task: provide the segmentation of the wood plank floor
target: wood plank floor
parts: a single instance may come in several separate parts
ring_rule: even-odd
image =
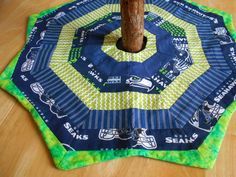
[[[123,159],[115,160],[70,171],[61,171],[55,168],[49,153],[43,140],[38,130],[29,113],[12,97],[2,90],[0,90],[0,177],[60,177],[64,176],[71,177],[119,177],[173,177],[236,177],[236,113],[232,118],[217,161],[215,167],[211,170],[205,170],[177,165],[161,161],[138,157],[127,158]],[[36,13],[67,1],[65,0],[0,0],[0,73],[5,68],[12,58],[23,46],[25,40],[27,17],[31,14]],[[234,24],[236,24],[236,0],[195,0],[196,2],[223,10],[232,14],[234,18]]]

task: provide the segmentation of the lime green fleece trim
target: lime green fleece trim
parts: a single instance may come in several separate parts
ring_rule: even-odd
[[[192,1],[193,0],[184,0],[192,4],[193,5],[198,7],[206,11],[214,13],[223,17],[224,21],[225,24],[228,30],[232,36],[235,40],[236,42],[236,33],[233,22],[233,18],[232,15],[226,12],[219,10],[215,8],[210,7],[201,5],[197,3]]]
[[[232,103],[226,110],[223,115],[217,123],[213,130],[209,135],[201,146],[197,150],[183,151],[161,151],[139,150],[130,149],[128,150],[119,150],[97,151],[67,151],[47,126],[36,110],[11,80],[11,77],[14,71],[15,67],[20,55],[20,52],[8,66],[0,76],[0,86],[18,99],[22,104],[32,115],[34,120],[38,126],[44,138],[53,158],[55,165],[59,168],[65,170],[73,169],[92,164],[106,161],[118,158],[132,156],[142,156],[151,158],[158,159],[181,164],[186,165],[204,168],[212,168],[216,159],[228,125],[230,119],[233,113],[236,109],[236,102]],[[35,18],[40,17],[36,15],[34,17],[30,18],[29,22],[28,31],[31,31],[35,22]]]

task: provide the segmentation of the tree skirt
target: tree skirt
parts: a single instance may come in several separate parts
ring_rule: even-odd
[[[73,2],[30,16],[29,20],[27,41],[23,49],[13,60],[0,76],[0,86],[18,99],[26,109],[30,111],[45,140],[57,167],[66,170],[123,157],[134,156],[140,156],[163,160],[185,165],[204,168],[212,168],[216,159],[230,119],[236,108],[236,34],[233,28],[232,19],[229,14],[188,1],[178,0],[145,0],[145,30],[144,34],[147,39],[146,48],[138,53],[128,53],[121,50],[117,47],[117,42],[121,37],[120,21],[121,22],[119,0],[84,0]]]

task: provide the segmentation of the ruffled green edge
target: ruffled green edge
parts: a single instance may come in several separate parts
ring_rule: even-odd
[[[15,68],[21,52],[15,56],[15,57],[0,76],[0,87],[4,89],[16,98],[32,115],[34,120],[38,126],[47,145],[53,158],[54,163],[59,169],[66,170],[77,168],[118,158],[133,156],[140,156],[172,162],[189,166],[204,168],[212,168],[215,162],[219,152],[228,124],[233,113],[236,109],[236,101],[231,104],[225,111],[220,119],[212,131],[201,146],[197,150],[181,151],[163,151],[141,150],[132,149],[124,150],[117,150],[95,151],[67,151],[47,126],[36,110],[12,81],[11,77]],[[61,6],[59,6],[56,8],[49,9],[38,14],[31,15],[29,19],[29,23],[27,33],[28,37],[37,19],[51,12]],[[233,35],[235,36],[235,32],[232,27],[232,18],[229,18],[229,15],[221,11],[203,6],[197,5],[208,9],[205,9],[223,16],[227,21],[227,26]],[[195,5],[197,3],[190,2]]]

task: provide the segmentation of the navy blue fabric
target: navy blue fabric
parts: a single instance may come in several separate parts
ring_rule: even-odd
[[[139,76],[137,77],[143,78],[147,77],[150,78],[157,73],[158,75],[160,67],[169,62],[171,62],[171,59],[174,58],[177,52],[175,48],[172,43],[173,38],[165,31],[159,28],[155,28],[147,21],[145,21],[145,28],[151,33],[155,34],[159,34],[156,38],[157,42],[158,41],[156,45],[158,52],[149,58],[145,61],[141,63],[135,62],[117,62],[116,60],[109,56],[100,49],[103,43],[104,37],[106,35],[120,27],[120,21],[115,21],[112,23],[110,23],[100,28],[94,32],[89,33],[83,47],[81,52],[81,56],[85,56],[88,60],[85,62],[79,58],[76,63],[72,64],[80,73],[84,75],[92,81],[96,86],[100,88],[101,92],[109,92],[134,91],[147,93],[145,89],[127,87],[125,81],[132,75]],[[102,79],[103,77],[103,82],[99,82],[87,73],[91,69],[87,67],[91,62],[95,69],[99,74]],[[122,83],[115,85],[108,85],[104,86],[109,76],[120,76],[122,79]],[[158,93],[157,89],[150,92],[150,94],[154,93]],[[97,26],[104,23],[102,20]],[[93,52],[91,52],[91,45],[93,48]],[[170,80],[168,83],[170,84]],[[175,75],[178,76],[178,74]]]
[[[71,13],[74,18],[84,15],[89,12],[105,4],[105,1],[78,1],[68,4],[48,15],[39,19],[35,25],[35,29],[21,54],[12,78],[13,81],[26,97],[34,106],[45,122],[60,141],[64,144],[69,144],[74,150],[93,150],[108,149],[137,148],[165,150],[178,150],[197,149],[204,140],[216,123],[224,110],[235,99],[236,91],[235,43],[221,45],[221,39],[211,34],[216,28],[224,26],[222,17],[209,13],[204,12],[193,6],[184,2],[190,7],[208,16],[203,18],[193,14],[180,5],[183,1],[158,1],[153,2],[176,16],[196,25],[202,44],[205,54],[211,67],[208,71],[194,81],[183,95],[176,102],[169,110],[144,110],[134,109],[114,111],[96,110],[89,110],[52,71],[48,66],[48,62],[57,42],[62,25],[68,23],[73,18],[65,16],[55,20],[52,20],[54,16],[60,12]],[[173,48],[167,38],[162,39],[157,35],[157,43],[159,51],[151,58],[141,64],[133,62],[128,63],[127,67],[133,67],[132,74],[144,77],[151,76],[157,72],[151,67],[155,66],[156,70],[161,70],[165,62],[169,62],[173,57],[173,53],[168,53],[169,48]],[[100,137],[101,130],[110,128],[117,129],[125,129],[126,134],[118,132],[120,137],[115,136],[112,140],[105,140]],[[114,75],[126,71],[116,67],[109,70],[112,67],[105,68],[100,64],[95,61],[91,61],[103,72],[107,72],[107,77],[112,71]],[[155,142],[152,146],[148,147],[140,143],[139,136],[144,136],[154,138]],[[148,31],[165,35],[164,31],[154,27],[150,22],[145,21],[145,26]],[[41,96],[34,93],[30,87],[35,83],[39,83],[45,91]],[[36,62],[30,72],[22,70],[23,65],[27,60]],[[72,65],[81,72],[86,72],[83,67],[79,68],[81,63],[76,63]],[[118,22],[110,23],[109,30],[119,27]],[[83,52],[84,55],[92,56],[92,52],[85,49]],[[111,87],[111,91],[130,90],[127,88],[120,88],[116,89]],[[40,34],[46,30],[45,38],[41,41]],[[156,56],[160,57],[160,64],[153,61]],[[107,60],[106,66],[114,60],[106,56]],[[47,104],[52,99],[56,102],[51,105]],[[98,30],[102,34],[105,27]],[[127,63],[123,62],[122,69]],[[123,134],[128,136],[122,139]],[[131,90],[142,92],[144,90]],[[71,8],[78,5],[77,9]],[[102,90],[100,91],[109,92],[109,90]],[[91,38],[91,42],[97,38]],[[152,68],[153,70],[147,70],[147,68]],[[94,56],[90,59],[97,59]],[[194,97],[194,101],[189,101]],[[102,39],[97,40],[101,43]]]

